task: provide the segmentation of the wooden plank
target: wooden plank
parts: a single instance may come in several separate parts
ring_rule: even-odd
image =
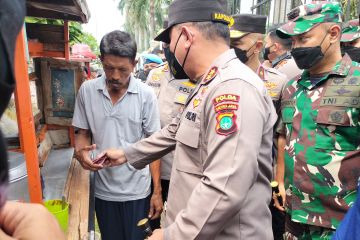
[[[39,166],[37,146],[35,131],[34,120],[32,111],[29,80],[28,71],[27,60],[25,52],[25,34],[23,29],[19,34],[16,41],[15,58],[15,75],[16,79],[15,96],[17,117],[18,119],[19,134],[21,141],[21,147],[24,151],[28,176],[28,182],[30,201],[34,203],[42,203],[42,192],[41,187]]]
[[[67,240],[80,240],[87,239],[88,212],[89,208],[89,171],[84,170],[76,159],[73,159],[70,169],[67,182],[64,191],[64,195],[69,203],[70,204],[69,217],[69,225],[67,235]]]
[[[26,24],[27,28],[27,35],[29,39],[35,39],[39,42],[44,43],[64,43],[64,36],[63,27],[62,25],[42,24],[32,23],[28,23]]]
[[[70,50],[69,33],[69,24],[67,20],[65,20],[64,23],[64,40],[65,46],[64,50],[65,54],[65,59],[68,60],[70,59]]]
[[[33,41],[28,41],[29,51],[29,53],[32,58],[39,57],[47,57],[64,58],[64,53],[62,44],[55,44],[55,45],[47,43],[44,44],[39,42]]]
[[[50,51],[50,52],[54,51],[52,52],[64,52],[64,50],[65,48],[63,43],[44,43],[44,52]]]

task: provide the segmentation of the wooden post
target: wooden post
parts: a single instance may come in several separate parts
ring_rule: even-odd
[[[85,62],[85,65],[88,70],[88,76],[87,76],[89,80],[91,76],[91,73],[90,62]]]
[[[75,134],[74,127],[69,127],[69,132],[70,146],[75,148]]]
[[[18,121],[19,134],[25,156],[28,178],[28,184],[30,199],[31,202],[36,203],[42,203],[42,197],[38,153],[35,130],[33,113],[32,110],[30,90],[30,84],[28,74],[28,67],[25,46],[24,29],[22,29],[17,38],[15,53],[15,74],[16,80],[15,97],[16,109]]]
[[[70,53],[69,32],[69,25],[68,20],[64,20],[64,41],[65,45],[64,43],[65,51],[65,59],[68,60],[70,59]]]

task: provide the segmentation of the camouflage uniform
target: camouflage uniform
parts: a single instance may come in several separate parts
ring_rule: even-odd
[[[286,239],[331,239],[332,230],[337,228],[351,204],[355,201],[357,192],[356,188],[358,179],[360,175],[360,124],[359,120],[360,112],[360,65],[352,61],[347,54],[342,60],[335,65],[331,71],[316,79],[310,78],[309,73],[306,69],[301,76],[290,81],[285,87],[281,103],[282,115],[282,129],[286,135],[285,170],[286,205],[288,217]],[[280,33],[292,36],[304,33],[321,22],[340,22],[340,8],[338,3],[309,4],[302,6],[289,14],[299,14],[294,19],[279,29]]]
[[[356,198],[356,184],[360,174],[360,149],[359,145],[360,135],[359,109],[360,105],[360,67],[346,55],[336,66],[332,71],[321,79],[315,84],[311,83],[307,71],[298,79],[294,79],[288,83],[283,93],[283,98],[281,103],[282,111],[282,120],[286,135],[285,170],[285,186],[287,194],[286,205],[292,221],[307,224],[319,226],[326,228],[336,229],[349,207]]]
[[[342,31],[341,42],[351,42],[356,40],[360,38],[360,32],[359,19],[353,19],[346,24]]]

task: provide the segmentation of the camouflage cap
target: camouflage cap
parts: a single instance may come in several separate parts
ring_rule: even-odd
[[[342,12],[340,4],[337,2],[327,2],[323,1],[321,2],[313,3],[302,5],[290,11],[287,16],[289,21],[278,29],[276,33],[279,37],[284,38],[288,38],[292,36],[299,35],[305,33],[309,31],[313,28],[321,23],[329,22],[340,23],[342,22]]]
[[[343,29],[342,33],[341,42],[351,42],[360,38],[360,32],[359,19],[353,19],[346,23]]]

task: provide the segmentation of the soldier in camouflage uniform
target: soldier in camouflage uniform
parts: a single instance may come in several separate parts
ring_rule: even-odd
[[[261,79],[263,81],[268,93],[272,99],[277,113],[279,114],[280,110],[281,92],[287,81],[289,80],[287,76],[276,69],[260,63],[260,54],[265,44],[263,40],[266,29],[266,23],[267,17],[253,14],[240,14],[238,15],[233,15],[234,23],[230,28],[231,45],[240,60],[257,74]],[[283,212],[279,212],[273,205],[273,203],[270,203],[270,208],[272,215],[273,236],[275,240],[281,239],[284,232],[284,216]],[[278,135],[274,134],[273,142],[274,140],[272,156],[274,160],[276,159],[277,151],[277,143]],[[295,66],[298,74],[299,69]]]
[[[360,67],[358,63],[352,61],[348,55],[341,56],[340,50],[341,20],[341,9],[339,3],[331,2],[324,2],[317,4],[311,4],[303,5],[291,11],[288,16],[289,22],[277,30],[277,34],[281,37],[292,37],[293,43],[292,54],[299,68],[305,69],[301,77],[289,81],[284,90],[281,103],[282,113],[282,122],[278,132],[286,135],[285,168],[286,208],[287,215],[286,222],[286,239],[329,239],[356,198],[357,192],[356,188],[358,179],[360,175],[360,124],[359,120],[360,112]]]
[[[353,61],[360,62],[360,32],[359,19],[355,19],[346,23],[344,28],[342,32],[341,42],[342,48],[342,53],[346,53],[350,56]]]

